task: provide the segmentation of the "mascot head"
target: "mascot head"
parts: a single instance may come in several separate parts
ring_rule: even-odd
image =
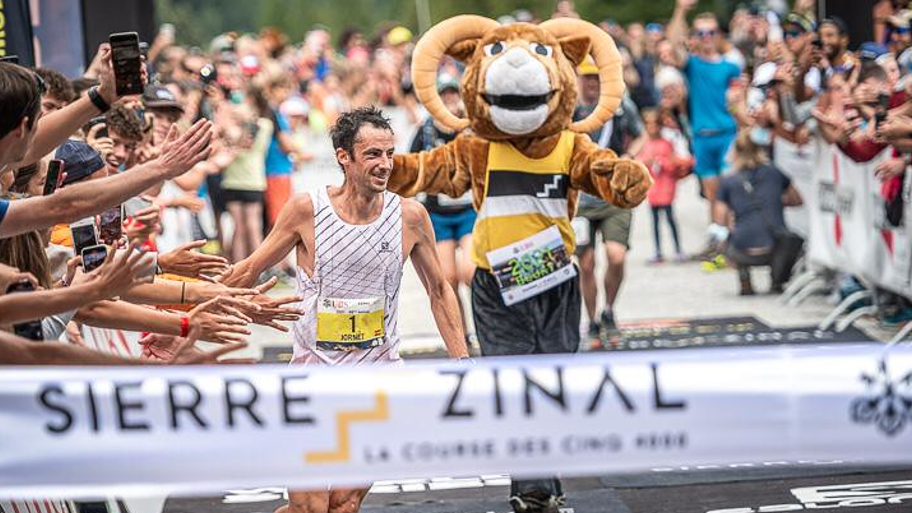
[[[473,15],[461,15],[444,21],[431,28],[420,40],[413,55],[412,76],[417,96],[438,122],[456,131],[470,127],[480,137],[491,140],[545,137],[569,129],[582,133],[591,132],[609,120],[620,102],[624,89],[621,58],[611,37],[595,25],[581,20],[565,18],[550,20],[538,25],[519,23],[503,26],[491,19]],[[440,61],[445,53],[467,64],[461,84],[461,91],[469,119],[458,118],[446,109],[436,89],[436,76]],[[576,67],[591,52],[599,71],[600,89],[599,102],[592,115],[572,124],[572,115],[577,99]]]

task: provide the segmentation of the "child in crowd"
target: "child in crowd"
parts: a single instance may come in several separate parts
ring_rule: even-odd
[[[676,155],[674,144],[662,136],[662,126],[660,114],[656,109],[644,109],[641,114],[648,138],[637,158],[649,168],[655,183],[649,193],[648,200],[652,210],[655,254],[648,262],[655,264],[664,262],[661,247],[660,226],[660,214],[664,213],[670,228],[676,252],[675,261],[680,262],[686,261],[686,257],[682,251],[672,208],[678,180],[688,173],[692,166],[692,157]]]

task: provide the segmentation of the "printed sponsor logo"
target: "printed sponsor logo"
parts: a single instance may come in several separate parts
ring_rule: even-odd
[[[907,423],[912,424],[912,371],[894,380],[890,375],[886,360],[880,360],[877,371],[871,374],[863,373],[860,378],[867,388],[867,395],[852,401],[850,408],[850,415],[853,422],[861,424],[874,424],[878,430],[891,437],[898,435],[904,428]]]
[[[896,506],[895,511],[907,511],[912,503],[912,481],[893,481],[887,482],[863,483],[795,488],[790,491],[801,503],[776,504],[751,507],[743,507],[712,510],[706,513],[766,513],[832,509],[853,508],[876,506]]]

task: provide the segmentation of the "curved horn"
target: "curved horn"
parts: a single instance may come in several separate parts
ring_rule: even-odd
[[[446,51],[456,42],[480,37],[488,31],[501,26],[495,21],[478,15],[460,15],[443,21],[433,26],[421,37],[414,50],[412,64],[412,79],[416,95],[432,116],[439,122],[449,128],[457,131],[466,128],[469,124],[468,120],[454,115],[444,105],[437,90],[436,81],[439,64]]]
[[[592,113],[584,119],[570,125],[569,129],[579,133],[589,133],[603,125],[611,118],[621,102],[625,87],[623,79],[621,58],[614,41],[604,30],[589,22],[578,19],[566,18],[558,18],[545,21],[539,25],[559,39],[568,36],[584,34],[589,37],[591,44],[591,52],[599,70],[600,92],[598,104]]]

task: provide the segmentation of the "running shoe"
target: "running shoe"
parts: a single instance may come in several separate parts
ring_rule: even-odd
[[[607,309],[602,311],[599,320],[599,334],[598,336],[600,344],[605,348],[617,346],[621,337],[621,333],[615,321],[612,310]]]
[[[647,265],[659,265],[664,263],[665,262],[664,258],[660,255],[656,255],[646,260]]]
[[[900,326],[912,321],[912,309],[901,307],[893,307],[891,308],[884,308],[880,316],[880,323],[882,327],[888,328],[892,328]]]
[[[545,497],[538,494],[530,494],[514,495],[509,498],[509,502],[515,513],[560,513],[560,506],[565,503],[564,496],[559,496],[549,495]]]
[[[705,272],[713,272],[726,269],[728,267],[726,257],[722,254],[717,254],[713,259],[701,262],[701,269]]]

